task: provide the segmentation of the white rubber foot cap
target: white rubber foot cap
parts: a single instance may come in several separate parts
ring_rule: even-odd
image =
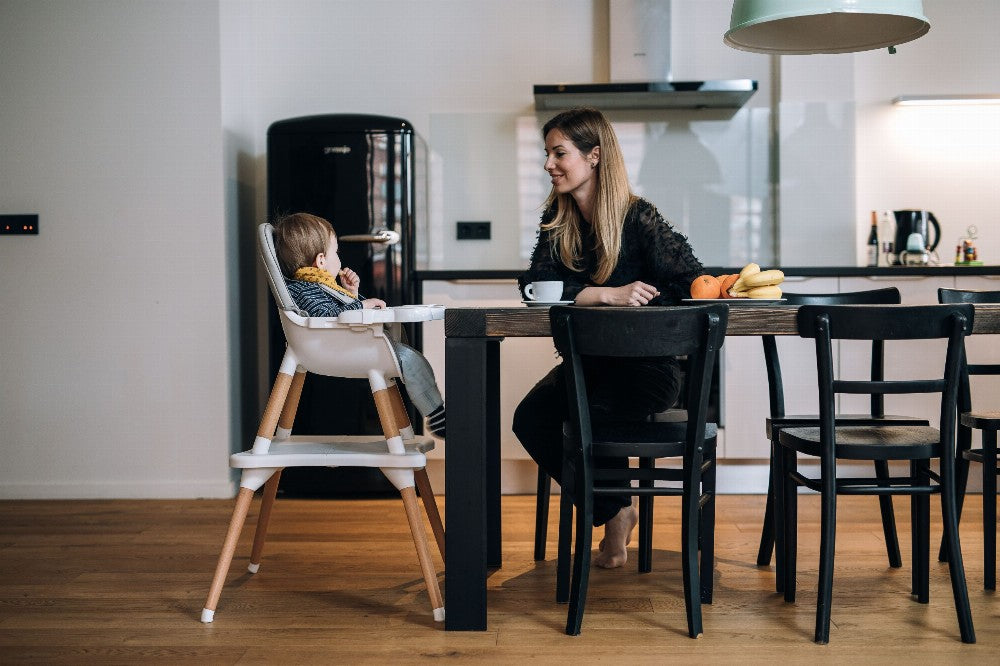
[[[248,571],[253,574],[257,573],[259,570],[260,564],[258,563],[250,563],[248,566]]]
[[[201,622],[205,623],[209,623],[213,622],[214,616],[215,611],[210,609],[204,608],[201,614]]]
[[[433,617],[436,622],[443,622],[445,619],[445,610],[442,606],[441,608],[437,608],[433,609]]]

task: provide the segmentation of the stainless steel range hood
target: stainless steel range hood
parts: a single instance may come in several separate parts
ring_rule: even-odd
[[[671,81],[671,28],[673,24],[671,0],[608,0],[608,47],[610,83],[555,84],[534,86],[535,110],[559,110],[580,106],[593,106],[603,110],[629,109],[740,109],[757,90],[757,81],[748,79],[689,81]]]
[[[535,110],[560,110],[580,106],[592,106],[603,110],[624,109],[737,109],[743,106],[758,89],[757,81],[748,79],[671,82],[667,81],[534,85]]]

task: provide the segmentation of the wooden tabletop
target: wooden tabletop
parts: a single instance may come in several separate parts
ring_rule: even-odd
[[[445,314],[445,337],[547,337],[551,335],[548,308],[540,307],[515,306],[511,307],[476,308],[447,308]],[[797,335],[796,317],[797,306],[774,305],[760,306],[736,306],[730,307],[727,335]],[[974,334],[1000,333],[1000,304],[977,305],[973,329]]]

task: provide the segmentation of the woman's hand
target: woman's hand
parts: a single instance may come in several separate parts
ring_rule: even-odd
[[[587,287],[580,291],[575,301],[576,305],[644,306],[661,293],[654,287],[639,280],[621,287]]]
[[[382,300],[377,298],[369,298],[362,301],[363,309],[382,309],[386,307],[386,303]]]
[[[360,278],[356,272],[349,268],[343,267],[339,274],[340,281],[343,287],[353,294],[356,297],[358,293],[360,284]]]

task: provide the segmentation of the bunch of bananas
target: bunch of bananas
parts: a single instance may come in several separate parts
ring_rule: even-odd
[[[759,265],[755,263],[749,263],[741,270],[737,279],[728,289],[728,296],[732,298],[777,299],[782,297],[782,291],[780,285],[784,279],[784,273],[780,270],[774,269],[762,271]]]

